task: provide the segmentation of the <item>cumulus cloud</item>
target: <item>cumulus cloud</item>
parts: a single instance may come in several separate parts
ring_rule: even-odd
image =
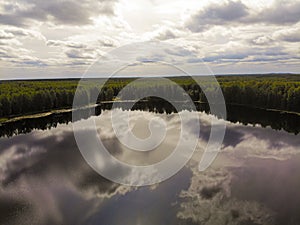
[[[294,24],[300,21],[300,1],[288,1],[276,0],[272,6],[263,8],[264,9],[258,10],[251,9],[241,1],[226,1],[220,4],[212,4],[194,14],[190,18],[186,23],[186,27],[193,32],[201,32],[205,30],[210,28],[215,25],[229,25],[231,26],[237,24],[254,24],[258,23],[269,24],[283,25],[288,24]]]
[[[0,33],[0,61],[7,63],[11,63],[11,65],[25,65],[34,67],[47,66],[46,60],[40,59],[39,57],[31,55],[34,52],[30,49],[28,49],[24,46],[23,42],[35,40],[33,41],[38,41],[45,42],[45,37],[38,31],[27,29],[18,28],[10,27],[5,27]]]
[[[0,15],[0,24],[19,26],[30,26],[32,22],[51,22],[55,24],[78,25],[83,25],[92,23],[92,18],[101,15],[107,15],[109,16],[114,15],[114,6],[117,1],[111,0],[103,0],[99,1],[93,0],[77,1],[67,0],[61,1],[57,0],[51,1],[27,0],[22,0],[17,2],[5,1],[2,5],[4,13]]]
[[[70,50],[68,50],[64,53],[68,56],[66,57],[77,59],[95,59],[98,55],[98,53],[92,50],[88,50],[90,49],[83,51],[84,50],[72,49]]]
[[[197,13],[192,16],[187,22],[186,24],[187,28],[194,32],[200,32],[204,30],[212,25],[222,25],[231,22],[235,22],[247,16],[248,14],[248,10],[246,6],[242,2],[236,1],[228,1],[223,4],[214,4],[202,9]]]
[[[273,5],[262,10],[255,15],[255,14],[250,18],[247,20],[250,22],[258,22],[274,24],[292,24],[296,23],[300,21],[300,1],[296,0],[297,1],[294,1],[276,0]]]
[[[5,67],[4,77],[8,78],[12,77],[16,78],[29,77],[44,74],[37,70],[42,66],[56,66],[55,73],[52,67],[45,76],[49,77],[51,72],[61,77],[68,76],[81,76],[69,69],[73,66],[79,67],[84,71],[86,65],[105,52],[128,43],[153,40],[167,42],[183,47],[192,53],[189,55],[181,52],[181,58],[186,57],[185,65],[181,64],[183,68],[192,68],[204,61],[214,70],[219,73],[237,73],[261,72],[260,66],[267,72],[279,72],[278,69],[294,72],[299,70],[299,52],[297,44],[300,40],[299,29],[300,1],[284,0],[262,1],[257,4],[249,0],[230,0],[199,2],[188,0],[184,3],[179,0],[170,1],[163,3],[148,4],[149,9],[140,11],[145,5],[143,1],[139,3],[132,1],[128,4],[117,0],[86,0],[82,1],[68,0],[41,1],[37,0],[23,0],[13,1],[5,0],[0,3],[0,47],[1,67]],[[156,57],[138,57],[143,61],[159,59],[173,61],[172,51],[162,58],[161,54],[152,54]],[[277,47],[283,48],[274,55],[265,54],[269,50],[273,51]],[[26,70],[19,71],[20,65],[26,66]],[[21,63],[21,59],[27,59],[27,62]],[[11,49],[3,48],[7,46]]]

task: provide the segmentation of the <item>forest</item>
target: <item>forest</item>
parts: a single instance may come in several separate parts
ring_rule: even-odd
[[[227,105],[241,105],[259,108],[296,112],[300,113],[300,75],[295,75],[288,74],[284,75],[236,75],[218,76],[217,79],[221,87]],[[66,79],[64,80],[44,80],[10,81],[0,81],[0,118],[7,118],[65,108],[71,108],[73,103],[74,94],[77,88],[79,80],[75,79]],[[97,99],[97,103],[114,100],[121,90],[128,84],[134,80],[134,78],[115,78],[107,81],[102,89],[93,79],[88,79],[80,83],[78,90],[78,94],[87,102],[91,94],[101,91]],[[212,93],[217,88],[215,84],[207,82],[204,86],[207,90],[202,90],[191,77],[172,77],[171,80],[181,86],[191,98],[192,100],[205,103],[207,101],[204,93]],[[121,100],[130,100],[135,99],[139,92],[146,92],[153,89],[171,96],[177,95],[178,87],[162,82],[144,82],[131,87],[127,89],[126,98]],[[202,81],[205,83],[205,76]]]

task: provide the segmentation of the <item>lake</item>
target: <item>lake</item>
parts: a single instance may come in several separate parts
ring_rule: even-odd
[[[75,140],[72,128],[72,116],[70,112],[49,115],[45,117],[26,119],[4,124],[0,128],[0,224],[48,225],[73,225],[78,224],[91,225],[98,224],[109,225],[120,224],[125,225],[204,224],[277,225],[300,225],[300,162],[299,115],[234,106],[228,107],[227,129],[221,151],[212,165],[204,172],[198,172],[198,164],[208,140],[212,115],[206,114],[208,108],[199,106],[200,133],[197,147],[193,156],[186,166],[170,179],[155,185],[144,187],[133,187],[116,184],[104,178],[91,169],[80,153]],[[130,164],[146,165],[161,161],[168,156],[175,147],[180,133],[180,122],[178,114],[170,106],[163,104],[159,106],[137,105],[135,109],[129,112],[132,119],[133,133],[142,138],[149,136],[148,123],[152,118],[158,118],[165,122],[167,129],[166,138],[159,147],[145,157],[144,153],[136,153],[125,147],[115,137],[110,124],[110,105],[104,105],[96,109],[96,116],[90,117],[90,112],[86,111],[86,120],[95,119],[99,137],[115,158]],[[190,119],[192,124],[194,118],[191,112],[183,111]],[[195,135],[193,125],[190,126],[190,135]],[[85,132],[89,133],[89,127],[85,127]]]

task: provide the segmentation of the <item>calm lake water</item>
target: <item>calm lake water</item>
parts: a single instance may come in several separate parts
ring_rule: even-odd
[[[300,139],[298,133],[299,118],[294,115],[284,115],[274,112],[254,113],[254,111],[233,108],[229,114],[226,133],[221,153],[210,167],[204,172],[199,172],[197,167],[209,135],[211,115],[199,112],[201,130],[198,145],[194,156],[184,168],[173,177],[157,185],[139,188],[120,185],[106,180],[91,169],[85,161],[77,147],[73,133],[70,114],[52,115],[44,118],[24,120],[1,126],[0,151],[0,224],[48,225],[74,225],[78,224],[91,225],[128,225],[203,224],[220,225],[225,224],[260,225],[300,225]],[[173,150],[180,133],[180,121],[177,113],[161,113],[165,110],[149,108],[145,111],[131,111],[133,132],[144,139],[148,135],[147,124],[153,117],[158,117],[165,121],[167,128],[166,140],[152,153],[144,157],[143,153],[134,153],[122,146],[113,134],[109,119],[110,111],[101,109],[96,117],[86,119],[95,118],[99,136],[113,155],[124,162],[139,164],[151,164],[167,157]],[[194,135],[194,129],[191,124],[189,135]],[[262,124],[253,126],[251,123]],[[192,124],[194,118],[190,116]],[[86,132],[90,132],[87,126]]]

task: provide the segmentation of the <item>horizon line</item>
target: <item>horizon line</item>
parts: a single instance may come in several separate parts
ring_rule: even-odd
[[[281,72],[277,73],[275,72],[272,72],[268,73],[235,73],[215,74],[210,74],[184,75],[155,75],[135,76],[115,76],[110,78],[121,78],[128,79],[133,78],[156,77],[183,77],[204,76],[250,76],[261,75],[259,76],[276,75],[300,75],[300,71],[299,73],[287,72]],[[108,78],[105,76],[97,77],[91,76],[89,77],[51,77],[33,78],[35,77],[29,78],[31,77],[25,78],[13,78],[11,79],[7,78],[3,78],[5,79],[0,78],[0,81],[24,81],[51,80],[74,80],[87,79],[91,79]]]

